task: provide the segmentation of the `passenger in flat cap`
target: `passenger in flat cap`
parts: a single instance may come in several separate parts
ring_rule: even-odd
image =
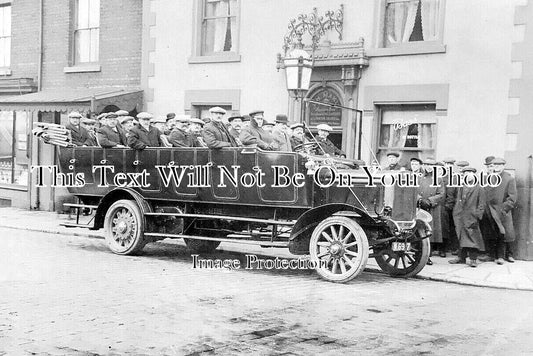
[[[68,114],[69,123],[65,127],[70,131],[71,137],[71,141],[74,145],[79,146],[83,146],[89,137],[87,130],[81,126],[81,121],[82,115],[78,112],[74,111]]]
[[[88,133],[88,137],[86,141],[84,142],[84,146],[98,146],[95,130],[96,120],[88,118],[82,118],[81,121],[81,126],[86,129]]]
[[[405,169],[399,163],[400,157],[400,153],[395,151],[391,152],[387,152],[387,162],[388,164],[386,169],[389,170],[400,170]]]
[[[276,124],[272,131],[272,136],[278,147],[278,151],[292,151],[291,136],[289,127],[287,126],[288,120],[287,116],[283,114],[277,114],[276,117]]]
[[[410,166],[409,171],[413,172],[414,173],[424,173],[422,166],[422,160],[417,157],[412,157],[410,160]]]
[[[158,129],[150,125],[150,120],[154,117],[150,114],[145,112],[140,112],[137,116],[139,124],[130,130],[128,137],[128,146],[135,149],[142,150],[148,147],[162,147],[163,145],[160,135],[162,134]]]
[[[175,121],[175,125],[169,137],[169,141],[173,147],[194,147],[194,137],[190,134],[188,130],[190,122],[189,115],[181,115],[176,117]]]
[[[194,147],[207,147],[207,145],[203,139],[202,134],[203,127],[205,123],[204,122],[203,120],[196,118],[191,118],[190,120],[189,129],[189,133],[193,138]]]
[[[492,236],[495,241],[496,263],[503,264],[505,259],[509,262],[514,263],[514,258],[510,243],[515,240],[515,233],[512,215],[512,210],[516,207],[517,199],[517,191],[515,178],[510,174],[504,170],[506,162],[503,158],[495,157],[490,162],[491,168],[493,172],[501,177],[501,183],[496,187],[487,186],[484,188],[487,196],[487,203],[485,209],[489,224],[492,229]]]
[[[294,152],[295,147],[296,147],[303,144],[308,142],[308,141],[305,136],[304,131],[304,125],[301,123],[295,123],[290,126],[292,132],[291,139],[291,148]]]
[[[239,137],[241,132],[242,132],[243,122],[243,117],[239,115],[235,115],[233,116],[228,118],[228,129],[230,133],[234,138],[236,141],[238,146],[242,146],[242,144]]]
[[[127,147],[127,139],[125,134],[117,127],[118,119],[117,115],[113,113],[106,116],[105,124],[98,129],[97,136],[99,145],[104,148],[110,148],[114,147],[119,148]]]
[[[254,147],[258,147],[264,150],[276,150],[277,148],[275,143],[271,134],[263,129],[263,121],[264,123],[263,111],[259,110],[250,113],[251,118],[250,125],[242,130],[239,137],[241,142],[245,146]]]
[[[126,136],[132,128],[136,125],[136,120],[131,116],[123,116],[119,118],[119,122],[121,123],[122,127],[126,133]]]
[[[332,130],[332,127],[326,124],[317,125],[318,134],[316,137],[316,139],[322,149],[318,151],[318,154],[324,154],[334,156],[346,157],[346,155],[343,151],[338,148],[327,138]]]
[[[211,116],[211,120],[205,125],[202,134],[203,140],[207,146],[211,149],[218,149],[226,147],[237,147],[238,145],[235,139],[231,134],[223,121],[223,116],[226,112],[223,108],[215,107],[210,109]]]

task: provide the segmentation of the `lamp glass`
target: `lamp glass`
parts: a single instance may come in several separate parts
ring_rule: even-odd
[[[287,90],[308,90],[309,88],[312,69],[312,61],[309,54],[305,51],[301,49],[294,49],[288,57],[284,59],[284,64],[286,73],[287,85]]]

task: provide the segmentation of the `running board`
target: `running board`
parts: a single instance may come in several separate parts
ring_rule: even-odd
[[[144,233],[145,236],[161,237],[170,238],[180,238],[201,240],[214,241],[243,244],[258,245],[266,247],[289,247],[289,241],[272,242],[268,241],[247,240],[241,239],[234,239],[222,238],[210,237],[187,235],[178,234],[158,233]]]
[[[58,225],[63,226],[69,228],[74,228],[79,227],[92,229],[94,228],[94,224],[88,224],[70,223],[61,223]]]
[[[96,205],[87,205],[83,204],[67,203],[63,203],[63,207],[64,206],[75,208],[83,208],[96,209],[99,207]]]
[[[211,219],[230,220],[251,222],[264,223],[270,225],[277,225],[292,226],[297,222],[293,221],[283,221],[263,219],[259,219],[243,217],[231,216],[212,215],[202,214],[180,213],[158,213],[151,212],[143,214],[146,216],[172,216],[179,217],[202,218]]]

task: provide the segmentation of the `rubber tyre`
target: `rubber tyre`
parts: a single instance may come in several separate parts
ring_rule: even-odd
[[[344,283],[350,281],[363,271],[368,260],[369,252],[369,248],[367,236],[361,226],[355,221],[347,217],[339,216],[332,216],[324,220],[316,226],[311,236],[309,249],[312,261],[317,261],[316,271],[323,278],[328,281],[339,283]],[[337,232],[334,235],[332,228]],[[336,273],[340,267],[340,273]]]
[[[413,256],[409,258],[403,253],[389,251],[374,258],[382,271],[394,277],[408,278],[417,275],[425,266],[429,258],[430,250],[430,242],[428,237],[424,239],[411,243],[411,249],[413,252]],[[406,261],[410,262],[409,266],[404,265]]]
[[[105,234],[105,239],[108,246],[113,253],[121,255],[133,255],[139,253],[147,243],[144,238],[144,218],[136,202],[132,200],[118,200],[110,206],[106,213],[104,222]]]

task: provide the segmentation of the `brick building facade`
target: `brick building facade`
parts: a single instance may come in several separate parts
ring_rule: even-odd
[[[141,75],[143,0],[113,0],[109,1],[91,0],[28,0],[6,1],[0,0],[0,10],[5,9],[6,16],[0,18],[0,22],[10,25],[10,41],[9,66],[0,67],[0,151],[0,205],[7,205],[48,210],[58,209],[66,192],[49,188],[36,188],[30,183],[33,178],[28,168],[38,164],[53,164],[56,158],[54,148],[40,143],[30,136],[33,122],[40,121],[65,124],[68,111],[76,109],[86,113],[103,111],[107,105],[113,104],[129,111],[140,111],[142,106]],[[7,32],[8,26],[1,32]]]

